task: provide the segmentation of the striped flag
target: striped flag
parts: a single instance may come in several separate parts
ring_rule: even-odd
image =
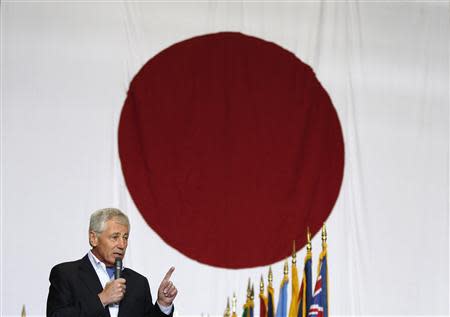
[[[322,251],[320,255],[318,270],[318,274],[314,291],[313,299],[313,303],[310,307],[308,315],[310,317],[328,317],[328,285],[327,254],[326,233],[325,224],[322,230]]]

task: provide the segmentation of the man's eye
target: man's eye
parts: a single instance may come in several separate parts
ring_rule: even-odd
[[[128,240],[128,236],[124,236],[123,239],[127,241]]]
[[[114,241],[116,241],[118,238],[118,236],[113,236],[110,238]]]

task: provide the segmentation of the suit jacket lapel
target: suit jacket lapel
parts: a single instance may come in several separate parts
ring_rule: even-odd
[[[79,272],[80,280],[83,281],[90,291],[96,294],[100,293],[103,289],[103,288],[99,279],[87,255],[86,256],[82,258],[79,267]]]
[[[99,279],[87,255],[80,260],[79,271],[79,275],[80,279],[92,293],[96,295],[100,293],[103,289],[103,288]],[[106,311],[108,315],[109,316],[110,316],[108,307],[107,309],[106,307]]]

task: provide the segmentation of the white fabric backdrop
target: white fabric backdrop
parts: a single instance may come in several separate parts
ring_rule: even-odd
[[[153,294],[168,266],[175,265],[174,281],[180,290],[176,303],[177,316],[222,315],[227,297],[236,290],[240,314],[248,276],[258,285],[260,273],[266,276],[268,267],[240,270],[217,269],[191,260],[168,246],[147,226],[134,206],[125,186],[117,152],[117,124],[130,79],[147,60],[173,43],[198,35],[221,31],[238,31],[274,42],[291,51],[315,69],[317,76],[329,93],[340,116],[346,143],[346,162],[344,182],[337,204],[328,221],[329,245],[330,311],[332,315],[449,315],[449,2],[143,2],[35,2],[1,1],[1,239],[0,312],[2,316],[19,316],[22,304],[26,304],[28,315],[44,316],[50,268],[56,263],[79,258],[88,250],[87,227],[89,214],[98,207],[115,206],[127,211],[132,223],[132,235],[125,264],[149,277]],[[282,262],[273,265],[277,295],[282,273]],[[319,236],[313,240],[314,272],[320,250]],[[305,253],[303,249],[298,255],[301,263]]]

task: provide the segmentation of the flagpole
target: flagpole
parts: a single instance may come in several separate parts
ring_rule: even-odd
[[[235,292],[233,292],[232,303],[232,317],[237,317],[236,310],[237,300]]]
[[[310,291],[311,285],[307,282],[308,278],[309,277],[305,275],[306,273],[304,269],[304,273],[305,283],[303,293],[304,291],[304,299],[302,302],[303,309],[302,312],[303,317],[304,317],[308,316],[311,303],[311,300],[307,300],[310,296]],[[305,258],[305,266],[306,268],[307,261],[311,261],[311,266],[312,264],[312,252],[311,233],[308,225],[307,230],[307,244],[306,246],[307,254]],[[311,282],[312,284],[312,281],[308,281]]]
[[[289,309],[289,317],[298,317],[298,294],[299,290],[298,279],[298,274],[296,264],[297,260],[296,259],[296,249],[295,240],[293,240],[292,258],[291,263],[291,274],[292,278],[291,297],[291,301]]]
[[[260,284],[260,292],[259,296],[260,298],[260,317],[267,317],[267,300],[265,296],[264,295],[264,283],[263,276],[261,273]]]
[[[327,232],[325,223],[323,223],[322,232],[322,249],[323,257],[327,257]],[[328,297],[329,292],[328,275],[328,261],[326,261],[327,266],[326,269],[326,304],[327,302],[326,311],[326,317],[330,316],[329,315],[329,311],[328,302],[329,304]]]
[[[230,307],[230,301],[228,296],[227,298],[227,303],[226,308],[224,313],[224,317],[229,317],[231,316]]]

